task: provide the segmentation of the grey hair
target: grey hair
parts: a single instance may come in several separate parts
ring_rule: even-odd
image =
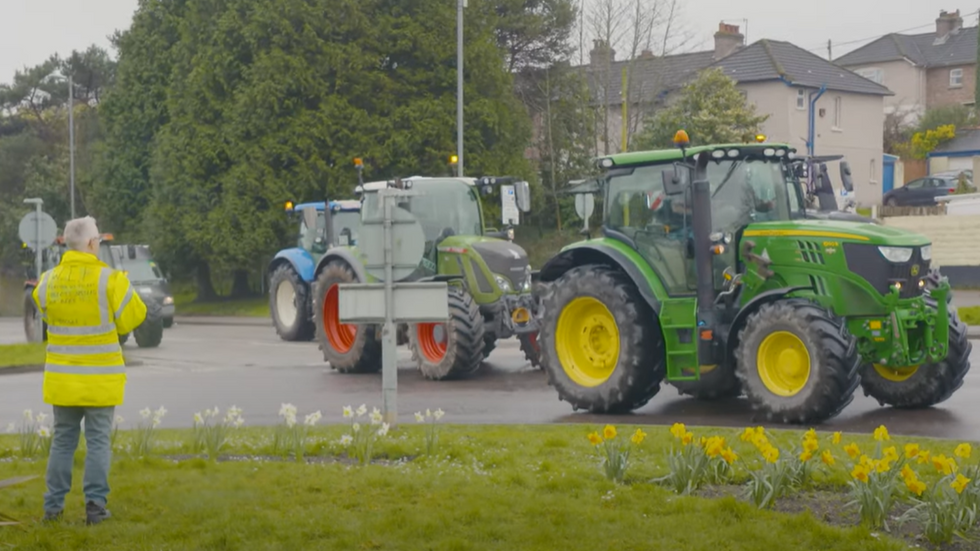
[[[88,244],[91,240],[99,237],[99,231],[95,219],[90,216],[78,218],[69,221],[66,225],[64,231],[64,238],[65,242],[70,249],[77,251],[86,251]]]

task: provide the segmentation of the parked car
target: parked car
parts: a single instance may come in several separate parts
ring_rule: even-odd
[[[973,169],[963,169],[961,170],[952,170],[935,173],[931,176],[935,176],[942,177],[949,176],[955,179],[959,177],[960,174],[964,174],[969,182],[972,184],[973,180]]]
[[[914,180],[902,187],[896,188],[884,194],[883,199],[884,204],[890,206],[931,206],[936,204],[936,197],[945,196],[955,192],[958,183],[957,178],[958,172],[951,175],[932,175]],[[976,191],[976,187],[968,181],[968,186],[971,191]]]

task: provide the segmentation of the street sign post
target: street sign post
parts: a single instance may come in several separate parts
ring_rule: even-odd
[[[589,219],[593,213],[594,209],[594,195],[590,193],[581,193],[575,195],[575,207],[577,215],[584,221],[584,228],[588,230],[589,224]]]
[[[365,257],[368,273],[381,280],[383,284],[339,284],[338,314],[341,321],[347,323],[383,323],[382,338],[382,383],[383,413],[386,421],[393,427],[397,422],[397,352],[396,323],[446,323],[449,317],[448,306],[448,285],[444,282],[397,282],[410,276],[414,272],[423,256],[425,239],[421,226],[411,213],[396,206],[398,199],[417,195],[415,191],[389,188],[377,191],[381,200],[382,216],[377,213],[363,212],[358,247]]]
[[[57,236],[57,225],[53,218],[42,210],[43,200],[39,198],[24,199],[25,204],[35,204],[35,211],[27,214],[21,219],[19,226],[19,239],[35,252],[35,265],[36,275],[39,280],[43,271],[43,262],[42,251],[53,243]],[[35,338],[37,342],[42,342],[44,338],[43,331],[43,320],[39,314],[35,318]]]

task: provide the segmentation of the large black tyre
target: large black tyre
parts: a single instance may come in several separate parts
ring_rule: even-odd
[[[377,327],[369,324],[339,324],[337,284],[358,283],[356,275],[346,262],[336,260],[329,263],[318,276],[315,283],[313,304],[316,338],[325,360],[334,369],[341,373],[374,373],[380,371],[382,354],[380,341],[377,337]],[[325,310],[330,310],[330,318],[325,320]]]
[[[133,336],[136,343],[140,348],[153,348],[157,347],[161,344],[164,330],[162,318],[157,318],[151,319],[148,317],[142,324],[133,331]]]
[[[938,363],[921,365],[913,371],[905,370],[889,370],[869,364],[862,366],[861,385],[865,395],[874,398],[883,406],[887,405],[900,409],[915,409],[931,407],[946,400],[962,386],[965,377],[971,366],[969,359],[973,344],[968,340],[967,327],[959,318],[955,309],[951,308],[948,310],[949,328],[949,344],[946,358]],[[935,305],[935,301],[926,299],[931,305]]]
[[[270,312],[273,324],[279,337],[285,341],[308,341],[312,339],[315,331],[315,325],[311,318],[310,309],[311,305],[308,286],[299,276],[290,264],[282,264],[274,270],[270,278],[269,290]]]
[[[171,315],[170,317],[167,317],[163,318],[163,326],[166,330],[172,327],[174,323],[174,319]]]
[[[478,306],[468,292],[455,286],[448,286],[449,319],[447,324],[434,323],[412,324],[409,329],[409,346],[412,352],[412,357],[424,377],[433,380],[443,380],[470,374],[480,369],[485,358],[483,352],[486,346],[484,326],[484,321]]]
[[[692,396],[696,399],[706,401],[726,399],[739,397],[742,393],[741,383],[737,376],[735,366],[731,364],[721,364],[708,371],[701,373],[699,380],[695,381],[669,381],[671,385],[677,388],[679,394]]]
[[[127,333],[119,335],[119,342],[121,346],[125,344],[128,340],[130,335],[130,333]]]
[[[519,335],[520,348],[528,362],[534,367],[538,369],[542,369],[540,343],[537,332]]]
[[[496,348],[497,344],[497,339],[495,334],[486,332],[484,334],[484,344],[482,352],[484,359],[488,359],[492,351]]]
[[[27,342],[43,342],[47,341],[47,326],[46,322],[42,321],[42,334],[39,339],[36,334],[36,318],[39,314],[33,299],[32,295],[34,288],[32,287],[25,290],[23,309],[23,319],[25,335]]]
[[[658,392],[666,371],[664,343],[657,317],[629,278],[621,272],[599,265],[585,265],[571,269],[552,285],[547,285],[541,300],[539,339],[542,365],[548,376],[549,384],[557,390],[560,400],[568,402],[576,410],[583,409],[595,413],[627,412],[643,406]],[[606,375],[590,375],[587,370],[594,370],[597,356],[606,359],[615,358],[611,372]],[[591,343],[580,350],[566,350],[559,354],[558,345],[562,343]],[[586,314],[592,310],[602,315],[600,322]],[[613,343],[608,348],[602,341]],[[610,333],[614,323],[616,334]],[[607,336],[618,335],[618,340]]]
[[[860,382],[859,372],[860,358],[855,337],[848,332],[843,320],[817,304],[804,299],[787,299],[763,305],[749,316],[744,327],[739,333],[739,342],[735,353],[737,364],[736,373],[753,408],[765,414],[767,419],[788,423],[818,423],[836,416],[853,400],[853,395]],[[794,376],[787,375],[785,368],[793,358],[808,361],[805,379],[785,383]],[[781,386],[786,390],[782,394],[772,389]],[[767,373],[770,381],[767,385],[763,373]],[[763,367],[759,365],[760,356],[764,356]]]

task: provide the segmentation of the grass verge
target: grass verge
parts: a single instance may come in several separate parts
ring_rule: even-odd
[[[220,298],[213,301],[198,301],[196,292],[192,291],[174,293],[176,316],[232,316],[255,317],[270,317],[269,300],[267,296],[238,299]]]
[[[889,551],[909,548],[904,541],[858,527],[854,516],[838,515],[836,527],[810,512],[805,496],[794,496],[785,513],[759,510],[743,500],[738,492],[718,492],[716,498],[680,497],[648,481],[665,473],[665,454],[672,441],[665,427],[645,427],[650,436],[632,457],[625,485],[612,484],[601,475],[596,456],[584,436],[593,426],[476,427],[440,426],[440,443],[432,457],[424,455],[423,427],[407,426],[391,432],[377,450],[381,459],[365,467],[352,467],[338,444],[341,427],[314,428],[308,463],[270,459],[272,429],[239,429],[229,440],[227,461],[215,463],[189,457],[190,431],[159,431],[155,457],[133,459],[127,452],[139,436],[133,432],[120,433],[111,479],[113,519],[91,530],[82,524],[81,455],[76,457],[75,490],[69,497],[65,524],[45,527],[34,522],[40,515],[44,486],[39,480],[6,490],[3,511],[27,523],[4,533],[4,541],[14,549],[161,550],[194,549],[406,549],[466,550],[471,549],[642,549],[754,551],[761,548],[837,551]],[[0,479],[43,473],[44,461],[13,459],[14,436],[0,437],[0,470]],[[719,429],[694,432],[725,436],[748,462],[754,459],[749,445],[739,441],[737,430]],[[849,474],[840,466],[821,479],[826,494],[838,495]],[[938,453],[952,453],[953,443],[917,441]],[[843,442],[874,448],[870,437],[845,435]],[[777,438],[798,442],[801,432],[773,431]],[[901,446],[908,439],[895,438],[893,444]]]
[[[41,365],[45,364],[46,345],[43,343],[26,343],[24,344],[0,345],[0,369],[6,368],[17,367]]]
[[[968,325],[980,325],[980,306],[971,306],[967,307],[961,307],[957,308],[958,315],[962,321]]]

